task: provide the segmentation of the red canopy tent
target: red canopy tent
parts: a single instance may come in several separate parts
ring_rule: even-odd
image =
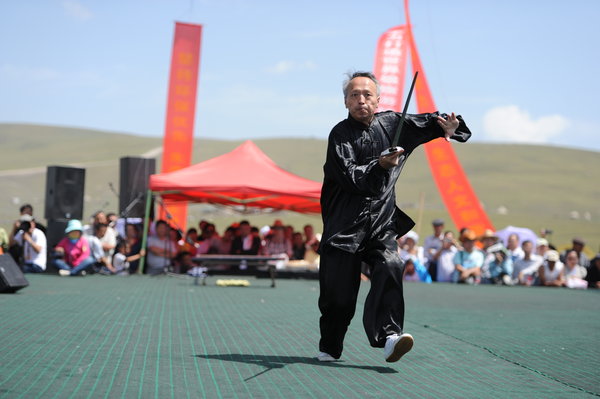
[[[151,191],[159,193],[163,199],[169,202],[176,201],[184,201],[261,208],[268,208],[278,210],[289,210],[302,213],[320,213],[320,203],[321,183],[299,177],[280,168],[252,142],[248,140],[230,152],[203,162],[173,172],[151,175],[149,185]]]

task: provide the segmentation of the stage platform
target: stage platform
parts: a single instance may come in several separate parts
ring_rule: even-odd
[[[358,311],[347,335],[342,361],[332,363],[316,362],[318,336],[318,280],[278,279],[276,289],[271,289],[269,280],[249,277],[250,287],[218,287],[212,277],[205,286],[194,285],[194,278],[183,276],[110,276],[62,277],[50,275],[26,275],[31,285],[13,294],[0,294],[0,398],[427,398],[563,398],[600,396],[600,319],[598,315],[600,292],[562,289],[405,283],[405,294],[407,306],[405,330],[415,336],[415,348],[396,364],[384,363],[382,350],[369,347],[361,325],[362,307],[370,283],[362,282]]]

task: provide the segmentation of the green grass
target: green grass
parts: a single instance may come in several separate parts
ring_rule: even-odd
[[[546,146],[486,144],[476,143],[454,144],[455,150],[480,200],[497,230],[511,225],[533,228],[534,232],[546,227],[555,231],[551,241],[560,246],[567,245],[572,237],[581,236],[586,239],[591,252],[598,251],[600,244],[600,154],[596,152]],[[88,216],[98,209],[117,210],[119,201],[109,188],[109,183],[119,187],[119,158],[125,156],[138,156],[161,145],[163,140],[158,138],[62,127],[10,124],[0,124],[0,186],[0,226],[8,227],[17,215],[18,206],[26,202],[33,203],[37,217],[43,217],[46,165],[79,165],[86,168],[84,215]],[[423,221],[416,228],[422,236],[430,233],[429,221],[436,217],[449,218],[431,176],[424,152],[422,148],[414,152],[404,170],[397,187],[399,205],[417,221]],[[291,139],[261,139],[253,141],[284,170],[321,182],[326,140],[295,138]],[[202,218],[214,221],[221,231],[228,224],[243,217],[260,226],[279,218],[299,229],[306,223],[312,223],[320,229],[320,217],[288,213],[240,215],[231,213],[226,209],[194,205],[189,210],[189,223],[195,225]],[[212,140],[196,138],[193,151],[193,162],[196,163],[229,152],[243,141]],[[7,170],[39,168],[26,174],[12,174]],[[578,211],[581,217],[576,221],[569,216],[572,211]],[[498,213],[500,206],[509,210],[506,215]],[[422,197],[424,205],[423,209],[418,208]],[[588,212],[591,221],[582,218]],[[156,165],[160,171],[160,154]],[[447,227],[453,229],[457,227],[449,223]]]

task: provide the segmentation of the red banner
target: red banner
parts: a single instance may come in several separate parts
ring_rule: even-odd
[[[178,170],[190,165],[192,152],[197,86],[199,69],[200,47],[202,26],[176,22],[171,61],[165,129],[163,145],[162,173]],[[170,214],[173,223],[185,231],[187,214],[187,203],[167,204],[159,212],[160,218],[165,219]]]
[[[390,110],[400,112],[402,105],[403,86],[405,73],[407,45],[406,28],[403,26],[396,26],[385,32],[378,40],[375,59],[374,73],[380,83],[380,94],[379,111]]]
[[[467,227],[473,230],[479,235],[487,229],[495,230],[470,184],[454,151],[451,144],[443,139],[437,139],[426,144],[425,148],[431,171],[445,205],[453,221],[458,229]],[[429,113],[437,110],[427,82],[426,76],[419,57],[412,33],[409,16],[408,0],[405,0],[405,10],[407,22],[407,33],[411,54],[413,72],[420,71],[415,87],[418,113]]]

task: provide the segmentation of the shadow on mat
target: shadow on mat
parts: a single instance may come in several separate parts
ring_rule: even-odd
[[[282,368],[289,364],[306,364],[325,367],[368,370],[383,374],[393,373],[397,373],[397,371],[389,367],[376,366],[356,365],[345,364],[341,361],[335,362],[319,362],[316,358],[295,356],[288,356],[237,354],[205,354],[203,355],[193,355],[199,358],[211,359],[244,363],[258,365],[265,367],[266,369],[255,375],[244,380],[247,381],[267,372],[272,369]]]

